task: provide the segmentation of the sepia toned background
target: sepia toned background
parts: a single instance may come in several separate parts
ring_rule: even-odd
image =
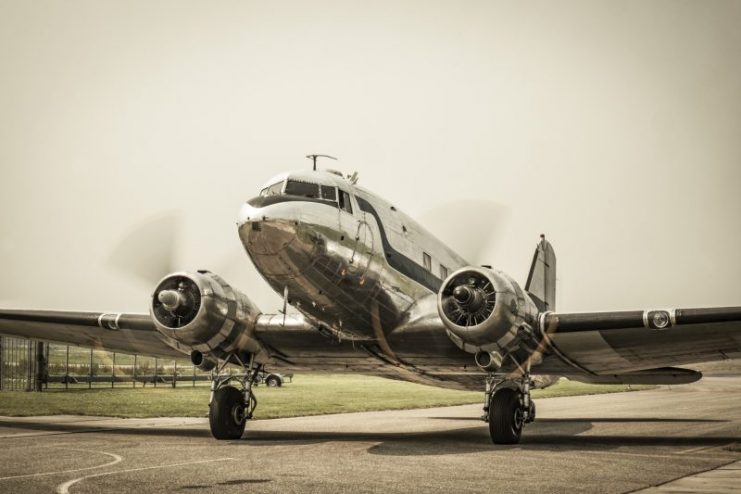
[[[315,151],[340,157],[331,167],[360,174],[360,184],[394,202],[476,263],[494,264],[523,282],[540,232],[553,242],[559,261],[558,305],[561,310],[606,310],[669,306],[741,305],[741,226],[741,1],[518,2],[352,1],[255,2],[237,1],[0,1],[0,306],[145,312],[155,279],[169,269],[211,269],[245,292],[267,313],[281,306],[241,249],[235,225],[239,204],[258,193],[261,183],[280,171],[311,166],[302,156]]]

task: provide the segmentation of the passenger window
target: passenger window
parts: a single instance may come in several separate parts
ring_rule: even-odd
[[[446,279],[448,277],[449,273],[449,272],[447,267],[441,264],[440,267],[440,276],[442,279]]]
[[[431,266],[432,262],[431,257],[430,255],[424,252],[423,253],[423,264],[425,269],[429,271],[431,271]]]
[[[285,194],[311,198],[319,198],[319,185],[311,183],[303,182],[288,179],[285,190]]]
[[[336,189],[335,187],[322,185],[321,190],[322,198],[328,200],[335,201],[337,200]]]
[[[352,214],[352,208],[350,200],[350,196],[347,192],[340,190],[339,193],[339,204],[341,209],[351,214]]]

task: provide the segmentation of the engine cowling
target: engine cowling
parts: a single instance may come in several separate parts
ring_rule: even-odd
[[[451,338],[460,348],[472,353],[484,351],[505,354],[507,348],[516,345],[518,332],[522,330],[529,331],[536,325],[538,310],[530,298],[518,284],[503,272],[477,267],[465,267],[453,273],[445,280],[438,294],[438,312]]]
[[[208,271],[199,271],[195,273],[182,272],[170,274],[161,280],[154,291],[150,307],[150,312],[157,328],[164,335],[200,354],[221,357],[237,349],[244,354],[259,354],[262,350],[261,346],[254,336],[256,321],[260,313],[259,309],[243,294],[230,286],[219,276]]]

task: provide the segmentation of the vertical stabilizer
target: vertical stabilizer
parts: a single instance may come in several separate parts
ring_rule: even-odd
[[[540,240],[535,251],[525,287],[525,290],[530,294],[541,311],[555,311],[556,278],[556,258],[555,253],[550,243],[546,240],[544,235],[540,235]]]

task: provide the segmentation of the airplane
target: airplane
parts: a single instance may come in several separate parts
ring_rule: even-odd
[[[483,416],[494,444],[517,444],[525,425],[536,418],[530,389],[551,383],[547,376],[561,376],[588,383],[677,384],[699,381],[703,374],[677,365],[741,357],[741,307],[642,310],[589,313],[561,313],[556,311],[556,257],[553,247],[541,234],[524,287],[505,273],[490,266],[472,265],[394,205],[357,184],[357,176],[316,168],[317,155],[312,155],[314,168],[283,173],[268,180],[257,195],[242,204],[236,226],[245,251],[269,286],[283,297],[283,310],[273,314],[262,313],[249,298],[211,271],[177,272],[165,276],[154,289],[148,313],[114,313],[0,309],[0,334],[156,356],[177,357],[188,355],[195,366],[215,373],[209,401],[209,422],[212,435],[219,440],[240,439],[258,404],[252,388],[263,370],[354,372],[449,388],[484,391]],[[241,367],[244,373],[231,377],[222,371],[228,363]]]

